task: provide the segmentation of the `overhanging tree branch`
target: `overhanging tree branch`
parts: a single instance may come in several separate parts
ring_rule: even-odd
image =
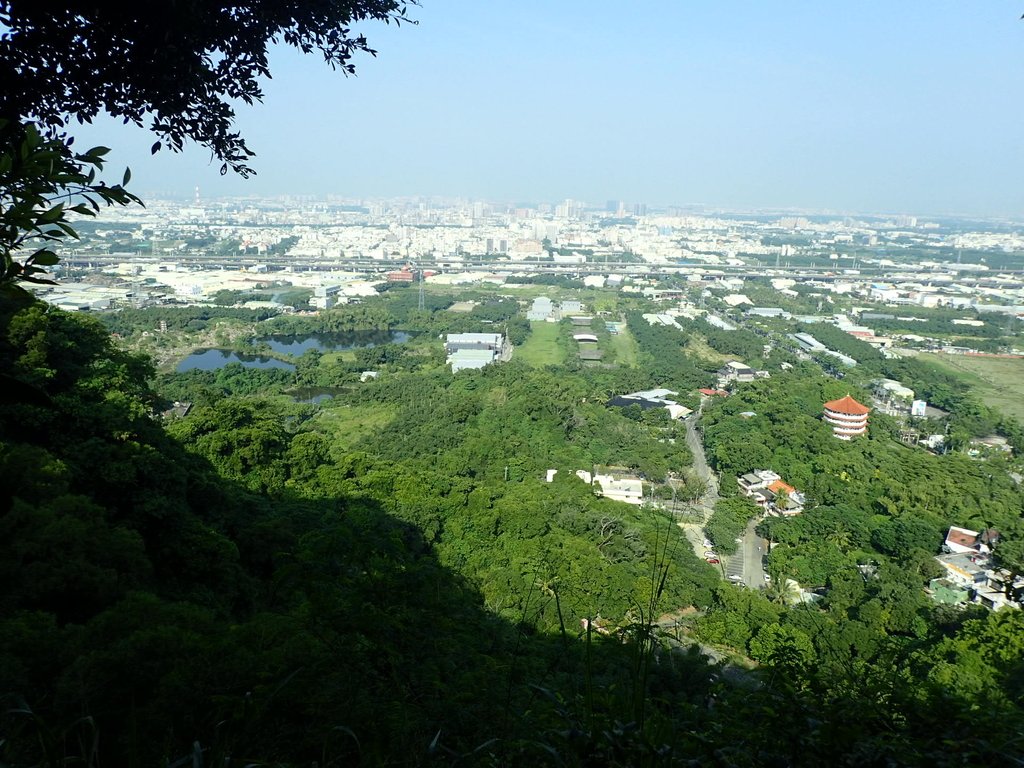
[[[365,37],[352,29],[361,22],[412,23],[406,12],[417,0],[268,0],[226,4],[217,0],[171,0],[149,3],[25,0],[0,0],[0,288],[20,282],[51,282],[40,276],[59,259],[52,246],[66,237],[78,237],[66,216],[70,212],[92,216],[104,205],[139,203],[139,199],[125,190],[131,173],[113,187],[95,179],[107,150],[101,147],[75,154],[68,128],[72,122],[88,123],[103,112],[139,126],[146,124],[157,136],[152,153],[165,147],[178,152],[190,141],[205,147],[221,162],[221,173],[231,170],[246,178],[255,172],[247,163],[254,155],[234,126],[233,102],[255,103],[262,100],[261,79],[270,77],[268,50],[278,42],[308,53],[319,51],[330,68],[354,74],[353,58],[361,53],[376,55]],[[42,246],[25,256],[33,243]]]

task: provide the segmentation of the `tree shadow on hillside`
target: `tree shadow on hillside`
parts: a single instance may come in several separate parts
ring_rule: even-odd
[[[260,496],[217,476],[212,466],[173,441],[156,437],[159,459],[129,460],[85,482],[88,460],[72,468],[53,489],[31,482],[9,484],[3,507],[5,569],[23,574],[0,589],[5,612],[0,658],[12,704],[2,721],[6,740],[0,754],[11,765],[50,765],[64,758],[146,765],[192,755],[197,745],[207,764],[231,760],[327,765],[537,761],[574,728],[573,747],[596,725],[632,721],[637,702],[636,646],[598,636],[581,642],[578,630],[554,637],[533,632],[528,617],[515,625],[485,610],[480,594],[464,579],[442,566],[419,530],[390,516],[370,498],[311,499]],[[706,699],[711,677],[701,659],[680,656],[658,670],[674,676],[668,691],[696,704]],[[16,459],[67,462],[75,459],[56,445],[12,441],[7,431],[6,468]],[[150,471],[152,501],[179,494],[178,503],[140,505]],[[98,454],[111,448],[93,436]]]
[[[440,563],[419,529],[392,516],[372,497],[338,494],[312,499],[282,491],[267,496],[221,476],[211,462],[187,450],[150,417],[144,373],[137,359],[111,350],[105,331],[38,308],[21,325],[0,323],[0,373],[22,384],[0,400],[0,676],[0,763],[11,766],[206,764],[376,765],[380,764],[539,765],[819,765],[835,754],[866,756],[864,764],[932,757],[925,736],[936,722],[934,710],[917,717],[911,695],[901,698],[916,732],[874,730],[889,713],[857,689],[834,691],[828,708],[781,665],[760,688],[735,688],[694,652],[662,652],[644,624],[606,635],[566,626],[556,634],[536,633],[529,609],[514,623],[488,612],[476,587]],[[269,464],[262,451],[279,449],[271,433],[207,444],[209,455],[243,467],[239,476]],[[554,598],[539,590],[522,601],[529,607]],[[944,743],[933,753],[965,756]]]

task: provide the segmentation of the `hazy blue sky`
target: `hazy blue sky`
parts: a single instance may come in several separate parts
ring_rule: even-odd
[[[202,150],[149,158],[151,134],[105,121],[85,130],[80,140],[114,146],[113,164],[132,166],[136,191],[183,193],[198,184],[204,194],[336,194],[356,196],[438,195],[528,201],[574,198],[603,203],[606,199],[735,207],[762,206],[847,210],[1024,216],[1024,2],[1011,1],[747,2],[556,0],[426,0],[411,12],[420,25],[364,29],[380,56],[361,60],[356,79],[333,73],[316,57],[275,51],[264,104],[241,110],[237,124],[257,154],[255,179],[221,178]]]

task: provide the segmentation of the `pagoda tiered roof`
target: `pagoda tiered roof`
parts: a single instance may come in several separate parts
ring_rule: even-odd
[[[824,403],[824,408],[833,412],[853,416],[862,416],[868,414],[871,409],[857,401],[849,395],[842,398]]]

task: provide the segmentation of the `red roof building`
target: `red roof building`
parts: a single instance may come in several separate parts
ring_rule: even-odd
[[[768,485],[767,488],[776,494],[780,493],[782,490],[791,496],[797,492],[796,488],[781,480],[776,480]]]
[[[945,541],[946,546],[952,553],[965,553],[978,551],[979,535],[977,531],[951,526],[947,534]]]
[[[840,439],[849,440],[856,436],[864,434],[867,430],[868,415],[871,409],[858,402],[849,395],[842,398],[827,402],[823,405],[824,413],[824,420],[832,426],[834,436]]]

